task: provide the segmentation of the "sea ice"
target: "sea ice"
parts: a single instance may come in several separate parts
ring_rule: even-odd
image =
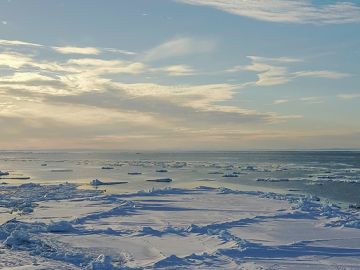
[[[105,194],[101,191],[77,189],[75,185],[65,184],[48,186],[29,183],[18,186],[0,187],[0,207],[13,211],[10,218],[0,226],[0,241],[6,252],[0,253],[0,267],[4,268],[2,262],[6,262],[6,267],[25,267],[22,269],[36,269],[33,263],[35,259],[40,262],[38,269],[90,269],[94,270],[143,269],[275,269],[348,269],[360,269],[360,248],[356,243],[360,238],[359,213],[357,209],[345,210],[314,197],[297,194],[281,194],[270,192],[248,191],[240,191],[224,188],[199,187],[193,189],[167,188],[124,194]],[[3,258],[3,254],[14,257],[18,254],[24,254],[23,260],[10,262]],[[23,211],[28,208],[33,211]]]

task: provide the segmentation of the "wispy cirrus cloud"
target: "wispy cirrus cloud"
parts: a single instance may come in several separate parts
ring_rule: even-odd
[[[67,46],[63,47],[52,47],[54,50],[60,53],[65,54],[76,54],[93,55],[97,55],[101,53],[101,50],[97,49],[99,48],[89,47],[76,47]]]
[[[273,104],[276,105],[289,103],[290,101],[293,102],[297,102],[299,101],[306,104],[320,104],[325,102],[324,97],[314,96],[310,96],[308,97],[304,97],[297,99],[290,100],[288,99],[278,99],[273,101]]]
[[[251,60],[251,64],[240,66],[236,66],[227,70],[227,72],[241,72],[245,71],[256,72],[258,79],[256,82],[250,83],[251,84],[259,86],[266,86],[279,85],[287,83],[292,79],[288,71],[288,69],[284,64],[294,63],[303,61],[301,59],[288,57],[272,57],[250,56],[246,57]]]
[[[138,74],[146,72],[148,68],[147,69],[146,65],[140,62],[129,61],[113,60],[108,60],[96,58],[79,58],[75,59],[70,59],[66,62],[70,68],[74,68],[79,70],[79,72],[87,72],[92,73],[97,75],[104,74],[117,74],[115,73],[122,74],[120,73],[129,74]]]
[[[0,67],[19,68],[32,62],[32,58],[31,57],[27,55],[14,52],[3,52],[5,53],[0,53]]]
[[[334,0],[329,3],[317,3],[320,1],[300,0],[254,0],[250,1],[238,0],[234,0],[230,1],[226,0],[175,0],[179,2],[192,5],[205,6],[211,7],[233,14],[263,21],[290,23],[313,24],[335,24],[356,23],[360,23],[360,7],[357,1],[338,1]]]
[[[248,56],[248,58],[255,62],[266,62],[283,63],[291,63],[302,62],[303,60],[303,59],[292,57],[283,57],[285,56],[277,57],[266,57],[258,56],[250,55],[252,56]]]
[[[280,104],[284,104],[289,102],[289,100],[287,99],[278,99],[276,100],[275,101],[274,99],[273,104],[277,104],[275,105]]]
[[[261,86],[268,86],[284,84],[290,81],[290,79],[288,75],[287,77],[287,72],[288,72],[287,68],[282,66],[276,66],[265,63],[258,62],[254,62],[244,67],[245,70],[248,71],[256,72],[257,74],[258,79],[255,83],[256,85]]]
[[[232,73],[248,71],[257,73],[258,81],[251,83],[250,81],[249,85],[266,86],[280,85],[285,84],[297,78],[314,78],[337,79],[342,79],[351,76],[351,74],[336,71],[326,70],[313,70],[291,71],[289,70],[288,65],[292,64],[293,65],[298,62],[302,62],[302,59],[286,57],[277,57],[279,58],[270,57],[248,56],[247,58],[251,60],[251,63],[247,65],[242,65],[235,66],[225,71]]]
[[[195,74],[195,70],[191,67],[187,65],[174,65],[170,66],[166,66],[161,68],[156,68],[152,69],[152,71],[157,72],[162,72],[167,74],[171,76],[188,76],[193,75]]]
[[[69,46],[49,46],[37,43],[27,42],[16,40],[10,40],[0,39],[0,47],[7,47],[11,48],[18,47],[41,47],[45,49],[50,49],[62,54],[68,54],[91,55],[98,55],[102,53],[113,53],[127,55],[136,55],[136,52],[130,51],[114,48],[105,48],[91,47]]]
[[[125,55],[129,55],[132,56],[137,54],[137,53],[132,51],[124,50],[113,48],[102,48],[102,51],[113,53],[117,53]]]
[[[307,104],[319,104],[324,103],[324,101],[322,97],[312,96],[310,97],[306,97],[300,98],[300,102],[301,101]]]
[[[26,42],[17,40],[8,40],[0,39],[0,46],[27,46],[38,47],[42,47],[43,45],[35,43]]]
[[[340,79],[345,78],[351,76],[351,74],[340,72],[325,70],[310,71],[312,70],[308,71],[301,71],[292,73],[294,77],[304,77],[321,78],[336,79]]]
[[[135,52],[118,49],[112,48],[107,48],[87,47],[80,47],[68,46],[64,46],[62,47],[52,47],[52,49],[62,54],[72,54],[91,55],[98,55],[105,52],[115,53],[127,55],[136,55],[136,53]]]
[[[360,93],[350,93],[346,94],[340,94],[336,96],[339,98],[345,100],[351,100],[360,98]]]
[[[144,59],[150,61],[177,57],[186,55],[191,54],[208,53],[214,50],[216,46],[216,42],[212,40],[202,38],[186,37],[178,37],[180,38],[175,38],[167,41],[145,52]]]

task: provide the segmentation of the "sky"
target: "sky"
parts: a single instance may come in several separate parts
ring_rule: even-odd
[[[335,148],[360,149],[360,2],[353,0],[153,0],[109,0],[105,1],[85,0],[25,0],[0,0],[0,149],[107,149],[130,150],[237,150],[260,149],[331,149]]]

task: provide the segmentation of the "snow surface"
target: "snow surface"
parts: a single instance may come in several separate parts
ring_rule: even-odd
[[[71,184],[43,185],[29,183],[18,186],[0,186],[0,269],[88,269],[92,270],[141,269],[346,269],[360,269],[360,215],[357,209],[342,210],[335,205],[323,203],[319,198],[300,195],[253,191],[238,191],[225,188],[198,187],[189,189],[175,188],[154,189],[127,194],[106,194],[99,190],[82,190]],[[181,162],[173,166],[184,166]],[[245,170],[256,170],[253,166]]]

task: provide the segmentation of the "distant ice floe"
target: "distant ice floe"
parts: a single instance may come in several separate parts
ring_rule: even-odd
[[[156,167],[165,169],[168,168],[183,168],[188,166],[189,165],[188,162],[176,161],[159,161],[141,160],[126,160],[121,162],[129,166],[140,167],[147,168]]]
[[[340,168],[334,169],[322,168],[319,172],[315,173],[308,174],[308,178],[315,182],[330,182],[349,183],[359,183],[360,185],[360,169],[358,168]]]
[[[5,172],[0,170],[0,179],[9,180],[28,180],[31,178],[27,176],[20,176],[23,174],[17,174],[11,173],[7,171]]]
[[[210,171],[212,172],[208,172],[208,174],[218,175],[222,175],[224,173],[220,171]]]
[[[157,182],[164,183],[168,183],[174,181],[170,178],[160,178],[156,179],[149,179],[145,181],[152,182]]]
[[[256,181],[261,182],[288,182],[291,181],[287,178],[257,178]]]
[[[71,172],[74,170],[70,169],[52,169],[51,172]]]
[[[0,176],[5,176],[9,175],[9,172],[4,172],[0,170]]]
[[[227,174],[225,174],[222,176],[228,178],[232,177],[236,177],[240,176],[236,173],[231,173]]]
[[[159,169],[157,170],[156,171],[156,172],[161,173],[166,173],[169,171],[165,169]]]
[[[91,185],[96,187],[99,186],[113,185],[126,184],[129,182],[125,181],[116,181],[108,182],[104,182],[98,179],[95,179],[91,181],[90,184]]]
[[[100,169],[107,170],[111,170],[115,168],[111,166],[110,166],[104,166]]]

